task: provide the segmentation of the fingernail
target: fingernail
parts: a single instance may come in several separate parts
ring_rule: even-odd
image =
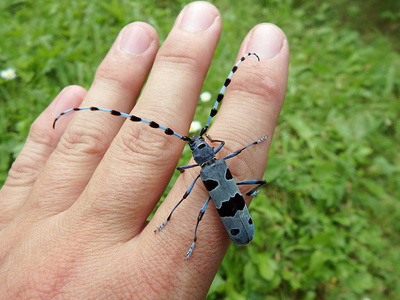
[[[247,52],[255,52],[261,58],[271,59],[277,55],[280,51],[282,47],[285,36],[281,30],[274,25],[270,24],[263,24],[256,27],[253,33],[247,46]]]
[[[183,15],[179,27],[184,30],[192,32],[196,32],[203,31],[209,28],[214,22],[218,15],[215,10],[213,6],[206,2],[194,2],[185,7],[182,13]]]
[[[150,46],[154,39],[148,34],[146,30],[139,26],[132,25],[124,28],[122,34],[122,38],[119,45],[121,50],[127,53],[135,55],[141,54],[145,52]]]

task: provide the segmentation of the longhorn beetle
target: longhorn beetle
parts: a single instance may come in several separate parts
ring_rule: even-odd
[[[209,194],[208,198],[204,204],[198,216],[194,232],[194,238],[186,256],[186,261],[190,258],[197,239],[197,232],[198,226],[206,210],[209,201],[212,200],[229,235],[233,242],[240,245],[248,244],[253,238],[254,234],[254,226],[253,221],[245,204],[244,198],[238,188],[238,185],[258,185],[245,195],[251,196],[255,196],[262,185],[266,184],[266,180],[252,180],[235,182],[231,173],[225,161],[236,156],[249,147],[264,141],[269,137],[265,136],[254,142],[220,159],[216,159],[216,155],[223,147],[226,143],[221,140],[213,139],[206,133],[209,127],[211,120],[218,112],[217,108],[219,104],[224,98],[225,90],[231,82],[232,75],[237,71],[239,64],[245,60],[247,56],[254,55],[260,60],[256,53],[248,53],[241,58],[233,67],[225,81],[219,93],[205,125],[201,130],[200,135],[191,137],[180,135],[171,129],[154,122],[136,116],[113,110],[95,107],[79,107],[69,109],[59,114],[55,119],[52,127],[55,128],[56,123],[61,116],[74,111],[87,110],[108,112],[115,116],[122,116],[134,122],[143,122],[148,123],[150,127],[163,129],[166,135],[173,135],[188,143],[196,164],[183,166],[176,168],[182,173],[187,169],[199,166],[201,167],[200,174],[196,177],[182,197],[172,210],[164,223],[153,231],[156,232],[162,230],[169,220],[176,209],[190,194],[197,180],[201,178]],[[215,149],[208,144],[205,140],[204,135],[212,143],[220,143]]]

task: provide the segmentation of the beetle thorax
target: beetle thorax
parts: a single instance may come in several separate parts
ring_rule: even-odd
[[[192,138],[191,136],[191,141],[189,142],[189,146],[192,152],[193,157],[196,163],[200,165],[201,166],[208,162],[209,161],[215,159],[214,148],[212,147],[208,144],[207,143],[203,137],[199,136],[193,136]]]

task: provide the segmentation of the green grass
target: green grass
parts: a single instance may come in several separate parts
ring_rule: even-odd
[[[231,246],[207,297],[212,299],[398,299],[400,271],[400,195],[398,185],[400,174],[399,111],[400,73],[399,37],[400,5],[398,1],[334,1],[248,0],[236,1],[213,1],[221,11],[224,21],[222,37],[204,87],[215,95],[232,65],[241,40],[252,26],[261,22],[274,22],[287,33],[291,49],[290,77],[286,100],[273,141],[265,177],[270,183],[253,202],[251,210],[257,228],[254,242],[246,247]],[[163,42],[185,1],[86,1],[2,0],[0,4],[0,69],[15,67],[18,77],[11,81],[0,80],[0,183],[4,182],[10,165],[22,147],[31,123],[64,86],[74,83],[89,87],[95,71],[121,27],[127,23],[136,20],[148,22],[156,28]],[[211,103],[200,103],[195,118],[204,122]],[[182,162],[189,157],[185,152]]]

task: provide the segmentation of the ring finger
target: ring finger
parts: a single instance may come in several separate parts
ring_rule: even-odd
[[[62,137],[56,149],[47,162],[34,187],[28,205],[24,207],[24,211],[29,211],[30,207],[35,206],[35,214],[29,214],[35,218],[39,218],[62,211],[69,207],[79,196],[89,180],[112,140],[120,128],[123,120],[116,119],[105,126],[105,116],[101,114],[79,113],[74,118]],[[152,65],[158,46],[158,38],[154,29],[146,23],[136,22],[126,26],[120,33],[107,55],[97,70],[94,81],[83,102],[82,106],[98,106],[107,107],[124,111],[128,111],[132,108]],[[49,119],[49,127],[53,121]],[[65,120],[59,119],[60,124]]]

